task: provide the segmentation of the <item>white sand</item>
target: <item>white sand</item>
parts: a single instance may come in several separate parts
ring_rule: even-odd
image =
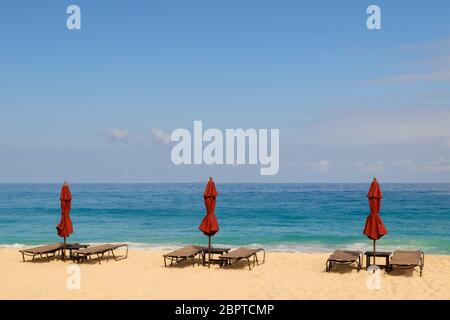
[[[60,261],[23,263],[19,251],[12,249],[0,249],[0,299],[450,299],[450,256],[427,255],[425,261],[424,276],[420,277],[417,271],[400,271],[391,275],[381,272],[381,290],[369,290],[366,283],[370,273],[342,268],[329,273],[325,273],[325,261],[329,254],[317,253],[267,253],[266,263],[249,271],[245,265],[230,269],[220,269],[215,264],[209,269],[203,266],[192,266],[186,261],[175,267],[164,268],[162,256],[163,252],[144,250],[130,251],[128,259],[119,261],[80,264],[81,276],[81,289],[68,290],[66,283],[68,278],[67,268],[74,263]]]

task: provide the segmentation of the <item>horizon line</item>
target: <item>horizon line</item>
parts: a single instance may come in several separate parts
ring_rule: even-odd
[[[250,182],[252,181],[244,182],[222,182],[214,180],[216,183],[223,184],[366,184],[371,183],[371,180],[366,181],[350,182],[310,182],[306,181],[300,182]],[[208,182],[206,180],[204,181],[191,181],[169,182],[118,182],[69,182],[69,184],[196,184]],[[399,182],[398,181],[392,182],[393,181],[383,182],[381,180],[380,184],[450,184],[450,180],[449,182]],[[14,184],[18,185],[19,184],[61,184],[64,182],[0,182],[0,185]]]

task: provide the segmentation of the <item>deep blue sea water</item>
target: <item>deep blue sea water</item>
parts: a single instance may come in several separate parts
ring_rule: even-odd
[[[294,251],[327,251],[337,248],[369,249],[372,242],[361,233],[369,210],[366,194],[370,184],[217,184],[218,196],[216,211],[221,230],[213,239],[213,243],[235,246],[242,245],[261,245],[273,250]],[[111,242],[128,242],[137,247],[171,247],[183,244],[207,244],[207,239],[197,228],[205,213],[202,195],[206,184],[71,184],[73,198],[71,216],[74,226],[74,233],[68,241],[92,243]],[[378,249],[411,248],[421,248],[430,253],[450,254],[450,184],[382,184],[383,198],[381,215],[390,233],[378,241]],[[0,184],[0,245],[31,245],[59,241],[55,228],[60,219],[59,197],[60,185],[48,184]]]

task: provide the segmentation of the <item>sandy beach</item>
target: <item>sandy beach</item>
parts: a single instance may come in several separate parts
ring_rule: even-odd
[[[66,283],[69,276],[66,271],[74,263],[55,260],[48,262],[23,262],[20,253],[14,249],[0,249],[0,280],[1,286],[0,299],[450,299],[450,256],[426,255],[424,273],[422,279],[417,272],[399,271],[389,275],[381,271],[381,290],[370,290],[367,286],[368,273],[363,269],[359,272],[342,267],[329,273],[325,272],[325,261],[329,254],[319,253],[290,253],[268,252],[265,264],[256,267],[250,271],[243,264],[234,268],[222,269],[215,265],[210,268],[191,264],[184,262],[176,266],[164,268],[162,255],[165,251],[147,250],[130,250],[128,259],[119,261],[103,261],[101,265],[94,263],[79,264],[81,272],[81,288],[69,290]]]

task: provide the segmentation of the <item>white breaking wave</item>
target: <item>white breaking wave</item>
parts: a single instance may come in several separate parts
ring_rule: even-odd
[[[242,246],[249,247],[261,247],[271,252],[314,253],[320,252],[321,253],[331,252],[337,249],[344,250],[363,251],[372,251],[373,248],[371,242],[359,242],[354,244],[338,245],[334,246],[329,244],[274,244],[270,245],[257,243],[241,245],[233,245],[217,243],[214,243],[213,246],[218,247],[224,247],[234,249]],[[137,250],[166,251],[173,250],[181,247],[187,245],[186,243],[160,243],[154,244],[133,242],[119,242],[123,243],[128,244],[130,249]],[[435,253],[448,254],[448,253],[439,251],[434,247],[421,248],[416,246],[410,245],[392,246],[394,245],[376,245],[376,251],[393,251],[397,249],[412,250],[422,249],[422,250]],[[44,244],[22,244],[16,243],[14,244],[0,244],[0,248],[13,249],[19,250],[24,248],[42,245]],[[95,242],[85,242],[91,245],[97,245],[103,243]],[[201,245],[205,246],[208,244],[202,243],[191,243],[194,245]],[[112,244],[118,244],[118,242],[106,242]]]

